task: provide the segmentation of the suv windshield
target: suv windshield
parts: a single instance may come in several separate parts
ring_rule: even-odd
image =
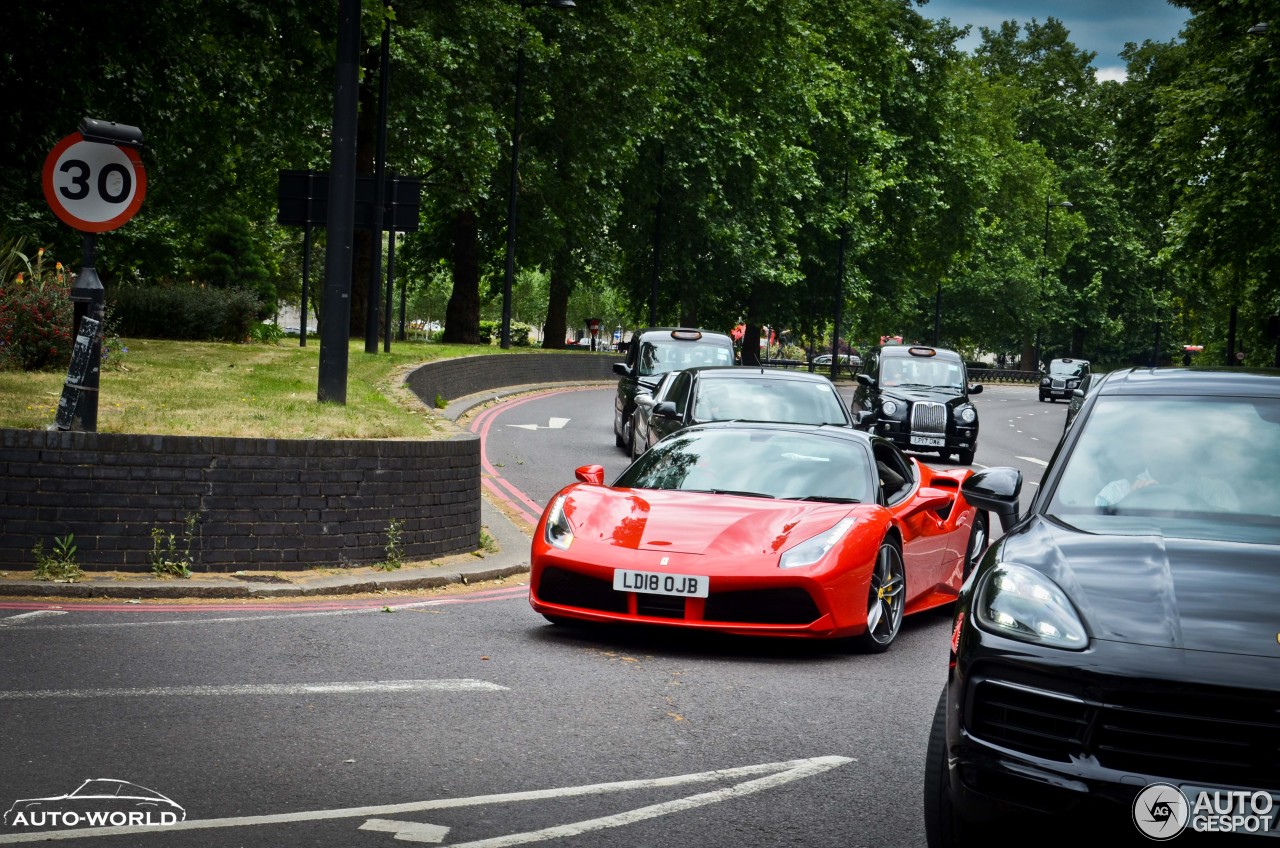
[[[1103,396],[1097,402],[1067,460],[1049,502],[1047,512],[1087,532],[1128,535],[1149,535],[1273,544],[1280,543],[1280,407],[1280,399]]]
[[[733,352],[731,347],[711,344],[686,342],[667,339],[642,342],[639,353],[639,376],[650,376],[663,374],[670,371],[702,366],[720,366],[733,364]]]

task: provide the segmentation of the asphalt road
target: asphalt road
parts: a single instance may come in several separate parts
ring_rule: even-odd
[[[0,608],[0,811],[17,801],[68,794],[88,778],[127,781],[165,795],[184,810],[185,822],[115,834],[77,830],[70,843],[113,846],[388,846],[408,841],[449,846],[672,846],[742,848],[789,846],[921,846],[920,788],[927,729],[945,673],[949,618],[936,612],[909,618],[892,650],[881,656],[846,655],[838,646],[607,629],[552,628],[529,609],[522,585],[512,581],[468,594],[399,596],[353,602],[165,607],[68,604],[36,615]],[[488,430],[486,458],[511,500],[535,511],[584,463],[601,462],[611,478],[626,462],[610,435],[611,391],[594,389],[510,401],[471,419]],[[1017,462],[1033,485],[1061,427],[1065,406],[1040,405],[1026,388],[994,387],[977,398],[983,420],[980,464]],[[51,801],[36,809],[64,814],[53,828],[0,825],[0,846],[67,829],[71,801]],[[121,801],[82,802],[105,816]]]

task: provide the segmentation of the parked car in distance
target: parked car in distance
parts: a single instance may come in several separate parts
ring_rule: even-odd
[[[1071,358],[1061,358],[1050,361],[1048,372],[1040,379],[1039,400],[1053,402],[1059,399],[1070,399],[1074,390],[1080,386],[1081,382],[1090,372],[1090,364],[1087,360]]]
[[[638,395],[635,416],[633,457],[638,456],[664,437],[693,424],[711,421],[735,420],[852,427],[852,417],[828,376],[800,371],[788,371],[759,367],[740,366],[695,368],[668,374],[648,401]]]
[[[852,404],[855,426],[888,438],[904,450],[954,454],[961,464],[972,464],[977,447],[979,427],[978,414],[968,396],[982,392],[981,384],[969,385],[966,366],[960,356],[951,350],[920,345],[895,345],[876,346],[866,352],[863,371],[859,371]]]
[[[1066,844],[1147,844],[1187,834],[1175,844],[1238,844],[1220,831],[1226,822],[1237,829],[1258,809],[1273,823],[1280,808],[1280,623],[1280,373],[1226,367],[1219,369],[1135,369],[1113,372],[1098,382],[1056,451],[1026,513],[1019,517],[1016,488],[1007,481],[978,490],[972,478],[961,485],[966,502],[999,514],[1007,532],[983,557],[956,602],[946,682],[931,726],[924,776],[924,820],[928,846],[999,845],[1024,841],[1029,833],[1061,836]]]
[[[966,503],[962,484],[976,475],[969,468],[935,470],[903,455],[889,441],[848,428],[732,421],[701,424],[681,430],[656,444],[607,486],[599,464],[577,468],[577,480],[551,498],[533,534],[529,594],[532,608],[553,623],[637,624],[755,636],[849,640],[871,653],[886,651],[898,636],[904,615],[952,603],[969,568],[987,544],[987,515]]]
[[[862,365],[862,359],[857,353],[850,354],[839,354],[839,360],[840,364],[855,369]],[[810,365],[815,367],[830,366],[832,362],[832,355],[828,353],[815,356],[810,361]]]
[[[732,365],[734,361],[733,341],[729,335],[700,329],[660,327],[638,331],[633,335],[624,362],[614,363],[613,370],[619,377],[615,399],[613,428],[616,445],[632,454],[634,437],[632,429],[636,394],[642,387],[652,392],[662,375],[670,371],[706,365]]]

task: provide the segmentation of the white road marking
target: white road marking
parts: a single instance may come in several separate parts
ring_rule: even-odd
[[[441,843],[449,831],[449,827],[425,823],[410,822],[385,819],[370,819],[361,825],[357,829],[393,833],[395,839],[403,841]]]
[[[67,612],[63,610],[44,609],[10,616],[0,620],[0,626],[9,626],[13,624],[20,624],[33,618],[62,615]]]
[[[1046,468],[1049,462],[1035,457],[1021,456],[1017,456],[1016,458],[1039,465]]]
[[[509,424],[505,426],[530,430],[549,429],[563,429],[571,419],[567,418],[561,418],[551,417],[549,421],[548,425],[544,427],[536,424]]]
[[[485,681],[470,679],[428,679],[424,680],[408,680],[279,684],[207,685],[164,687],[14,691],[0,692],[0,700],[65,699],[82,699],[116,697],[211,696],[244,695],[256,696],[439,691],[461,692],[470,691],[507,691],[507,687]]]
[[[449,799],[437,799],[399,804],[309,811],[257,816],[184,821],[164,827],[111,827],[12,834],[0,834],[0,844],[103,837],[133,834],[171,833],[175,831],[241,827],[350,818],[370,819],[430,810],[480,806],[494,804],[601,795],[609,793],[711,783],[761,775],[768,776],[721,789],[594,820],[464,844],[468,848],[480,846],[514,845],[554,838],[564,829],[569,833],[581,833],[625,824],[758,792],[795,780],[815,775],[854,761],[845,756],[824,756],[805,759],[724,769],[684,775]]]
[[[184,613],[182,618],[150,621],[79,622],[71,624],[38,625],[38,629],[46,630],[55,629],[103,628],[251,622],[301,618],[341,616],[384,612],[382,605],[294,613],[262,614],[208,618],[196,618],[197,613]],[[409,610],[426,607],[518,598],[527,598],[528,586],[515,586],[508,590],[498,590],[482,593],[483,599],[472,600],[472,596],[460,596],[456,598],[441,598],[423,601],[389,605],[392,611]],[[163,613],[163,608],[157,607],[152,612]]]

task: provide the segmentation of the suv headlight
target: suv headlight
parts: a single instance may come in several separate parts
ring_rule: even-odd
[[[971,405],[966,404],[956,408],[955,412],[955,416],[958,422],[968,425],[972,425],[977,419],[976,409]]]
[[[1038,571],[1015,563],[1001,562],[992,570],[978,591],[975,612],[978,623],[986,630],[1016,640],[1067,650],[1084,650],[1088,645],[1088,638],[1080,617],[1062,590],[1047,577]]]
[[[550,545],[558,549],[568,551],[574,539],[574,531],[564,512],[564,504],[566,497],[562,495],[555,499],[549,507],[544,528],[544,540]]]
[[[791,568],[811,565],[819,561],[830,551],[855,523],[853,517],[846,517],[831,528],[799,544],[785,552],[779,559],[779,568]]]
[[[896,402],[892,400],[884,400],[881,405],[882,413],[887,416],[892,417],[896,416],[898,410],[898,406]]]

